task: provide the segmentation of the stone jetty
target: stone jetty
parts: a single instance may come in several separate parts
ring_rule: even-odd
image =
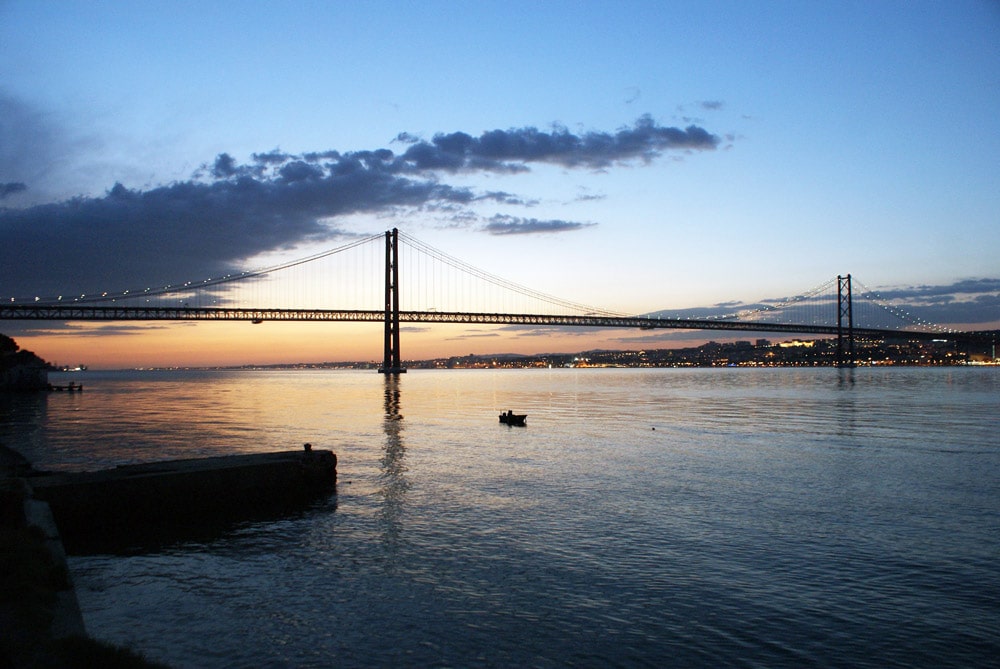
[[[29,479],[35,497],[48,503],[68,550],[74,552],[94,543],[128,544],[157,536],[168,537],[180,530],[208,530],[238,519],[280,514],[335,490],[337,457],[329,450],[313,450],[307,446],[305,450],[246,454],[126,465],[101,471],[36,475]]]

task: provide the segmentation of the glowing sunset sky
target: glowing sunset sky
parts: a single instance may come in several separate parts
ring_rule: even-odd
[[[1000,322],[1000,4],[986,0],[943,2],[364,2],[52,2],[0,0],[0,299],[160,285],[254,266],[277,250],[311,253],[394,227],[487,271],[560,297],[628,313],[759,301],[802,291],[848,271],[868,285],[905,298],[929,321],[978,325]],[[104,367],[374,359],[381,357],[381,325],[7,323],[0,330],[48,360]],[[403,357],[499,352],[575,351],[597,346],[629,347],[621,333],[521,333],[451,326],[404,331]]]

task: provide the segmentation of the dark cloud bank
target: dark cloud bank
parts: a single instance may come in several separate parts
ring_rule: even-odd
[[[227,273],[252,256],[313,241],[333,241],[345,235],[336,218],[351,214],[387,212],[399,207],[425,207],[454,212],[455,220],[495,235],[559,232],[581,228],[587,223],[498,215],[483,220],[468,209],[474,204],[531,205],[513,193],[476,191],[447,184],[448,175],[463,173],[522,173],[537,163],[572,169],[601,170],[617,165],[646,163],[669,151],[713,150],[720,140],[699,126],[665,127],[643,115],[632,125],[613,132],[571,133],[561,126],[547,132],[531,127],[484,132],[477,137],[461,132],[436,135],[428,141],[403,132],[393,142],[406,147],[400,152],[384,149],[351,152],[329,151],[291,154],[278,150],[255,154],[244,164],[224,152],[186,181],[146,190],[133,190],[116,183],[103,197],[86,197],[16,209],[17,196],[30,188],[7,163],[0,175],[0,218],[0,297],[15,297],[132,288],[144,283],[159,283]],[[2,125],[3,135],[18,131],[12,124]]]

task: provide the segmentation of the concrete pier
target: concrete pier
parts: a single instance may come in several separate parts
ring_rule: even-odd
[[[335,491],[337,458],[330,450],[303,450],[168,461],[124,466],[95,472],[46,474],[29,478],[35,497],[48,503],[69,552],[86,551],[87,546],[109,542],[126,546],[159,535],[173,536],[176,530],[208,530],[233,520],[280,513]]]

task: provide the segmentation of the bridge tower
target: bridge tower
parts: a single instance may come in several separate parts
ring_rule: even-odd
[[[855,343],[853,321],[851,275],[842,276],[838,275],[837,279],[838,285],[837,348],[837,367],[855,367]],[[847,340],[848,357],[845,361],[845,339]],[[844,324],[845,318],[847,323],[846,329]]]
[[[384,355],[383,366],[377,371],[386,375],[405,373],[406,369],[402,367],[400,356],[399,303],[398,240],[398,230],[394,229],[385,233],[386,254],[385,265],[385,307],[384,330]]]

